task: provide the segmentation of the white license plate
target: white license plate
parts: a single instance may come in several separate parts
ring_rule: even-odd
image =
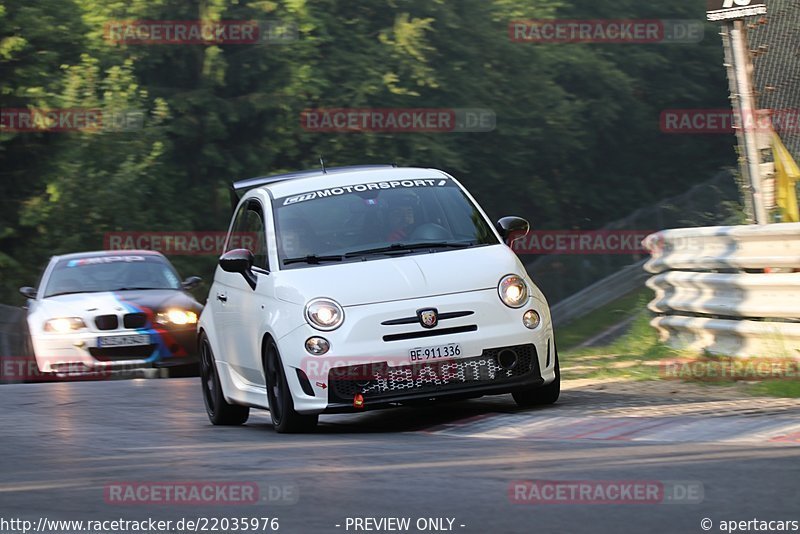
[[[150,336],[146,334],[138,334],[134,335],[98,337],[98,347],[112,347],[135,346],[147,345],[150,344]]]
[[[459,357],[462,353],[459,343],[426,347],[416,348],[409,350],[410,361],[415,362],[438,359]]]

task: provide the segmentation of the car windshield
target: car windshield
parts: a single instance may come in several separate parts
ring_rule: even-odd
[[[51,273],[43,297],[49,297],[66,294],[91,292],[162,289],[179,289],[181,285],[177,274],[168,262],[159,256],[143,255],[123,255],[115,256],[106,255],[74,259],[62,259],[56,264]]]
[[[450,179],[435,178],[397,181],[375,182],[319,189],[272,200],[281,268],[295,268],[334,262],[373,259],[395,255],[451,250],[473,246],[497,244],[498,240],[482,215],[457,184]]]

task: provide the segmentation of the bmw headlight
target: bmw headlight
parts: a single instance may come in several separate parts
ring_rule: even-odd
[[[57,318],[51,319],[45,322],[44,329],[47,332],[62,333],[67,333],[87,327],[81,318],[75,317],[68,317],[66,318]]]
[[[528,299],[528,288],[526,283],[520,276],[514,275],[508,275],[502,278],[498,286],[498,293],[503,303],[512,308],[518,308],[524,306]]]
[[[340,327],[344,320],[344,313],[343,309],[338,303],[331,299],[323,298],[319,298],[310,301],[305,307],[305,316],[307,321],[313,328],[324,331],[330,331]]]
[[[180,326],[195,324],[197,323],[197,314],[192,311],[177,309],[170,309],[170,310],[159,312],[156,317],[156,323],[164,325],[169,324]]]

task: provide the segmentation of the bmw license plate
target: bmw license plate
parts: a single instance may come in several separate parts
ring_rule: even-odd
[[[447,344],[421,348],[416,348],[409,350],[409,357],[412,362],[423,361],[437,359],[459,357],[462,353],[462,352],[459,344]]]
[[[98,337],[98,347],[115,347],[138,346],[150,344],[150,336],[146,334],[134,334],[130,335]]]

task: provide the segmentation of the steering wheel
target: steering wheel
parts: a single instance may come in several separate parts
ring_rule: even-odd
[[[433,223],[426,223],[419,226],[410,234],[409,239],[412,241],[446,241],[453,238],[452,233],[441,225]]]

